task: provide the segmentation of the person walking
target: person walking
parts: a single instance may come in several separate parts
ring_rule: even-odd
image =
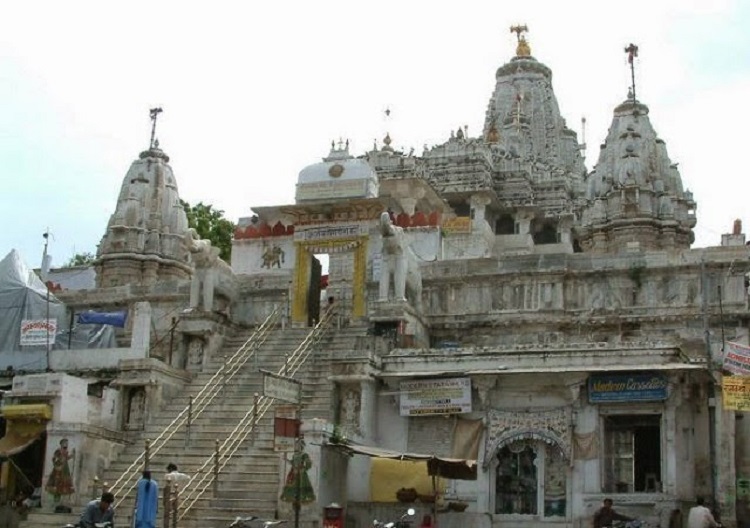
[[[151,472],[147,470],[142,472],[142,477],[138,482],[136,486],[135,528],[156,528],[156,518],[158,510],[158,485],[156,481],[151,478]]]
[[[171,463],[167,465],[167,473],[165,476],[165,484],[162,501],[163,509],[163,528],[170,528],[172,512],[177,510],[178,504],[178,497],[180,489],[189,478],[186,474],[179,472],[177,464]]]
[[[696,497],[696,505],[689,510],[688,521],[688,528],[715,528],[721,525],[717,522],[714,518],[710,510],[705,505],[704,497]]]

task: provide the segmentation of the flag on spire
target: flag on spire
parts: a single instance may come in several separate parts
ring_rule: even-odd
[[[633,62],[634,58],[638,56],[638,46],[637,46],[632,43],[630,43],[628,47],[625,48],[625,52],[628,53],[628,62],[629,64],[633,64]]]

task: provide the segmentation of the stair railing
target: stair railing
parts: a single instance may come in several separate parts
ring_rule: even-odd
[[[193,475],[182,491],[188,491],[181,498],[180,521],[185,516],[206,491],[213,488],[219,475],[224,469],[238,449],[265,415],[275,399],[261,395],[258,400],[258,405],[253,407],[241,418],[232,431],[217,449],[220,462],[218,472],[213,468],[216,463],[216,454],[212,454]],[[279,369],[278,374],[289,377],[293,377],[312,353],[330,327],[334,318],[333,311],[328,310]]]
[[[277,305],[274,309],[232,356],[228,357],[217,371],[202,387],[189,403],[155,439],[150,441],[150,458],[157,454],[188,421],[194,422],[213,401],[218,394],[246,363],[249,359],[266,340],[279,321],[282,310]],[[144,450],[119,477],[112,486],[111,491],[117,496],[118,492],[132,488],[140,477],[139,465],[144,462],[146,451]],[[117,500],[115,506],[119,506],[126,498],[127,494]]]

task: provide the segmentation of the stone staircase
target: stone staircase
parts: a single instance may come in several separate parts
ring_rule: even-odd
[[[277,516],[277,503],[281,488],[280,454],[273,451],[273,405],[265,399],[268,409],[258,422],[258,428],[238,445],[235,453],[219,476],[216,497],[209,478],[213,473],[212,457],[218,440],[223,443],[242,419],[251,416],[256,394],[262,395],[262,375],[257,369],[279,372],[287,359],[307,336],[311,329],[277,328],[234,377],[228,381],[210,406],[192,422],[188,441],[185,427],[181,428],[150,457],[153,478],[162,484],[167,463],[175,462],[183,473],[194,478],[180,494],[181,506],[191,505],[190,509],[178,523],[179,528],[196,528],[225,527],[237,516],[256,515],[266,519]],[[115,490],[119,503],[117,509],[117,525],[129,525],[133,504],[132,487],[143,466],[143,461],[133,466],[133,462],[142,454],[146,439],[156,439],[187,406],[191,394],[195,397],[221,366],[225,356],[231,357],[252,333],[246,330],[226,339],[222,351],[186,386],[182,396],[168,403],[150,419],[139,441],[126,447],[121,455],[110,465],[102,481],[114,484],[125,471],[130,470],[131,479],[128,485]],[[338,351],[351,350],[358,336],[364,335],[364,328],[337,329],[332,325],[293,377],[303,381],[303,419],[317,418],[332,419],[333,393],[329,380],[331,357],[335,357]],[[83,506],[78,506],[71,515],[32,513],[22,527],[60,526],[76,518]],[[194,484],[201,480],[206,481],[195,490]]]

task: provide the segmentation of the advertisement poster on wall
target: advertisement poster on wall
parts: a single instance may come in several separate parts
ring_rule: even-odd
[[[725,410],[746,411],[750,411],[750,377],[746,376],[724,376],[722,382],[722,386],[723,406]]]
[[[400,416],[420,416],[467,413],[472,411],[471,400],[471,378],[452,378],[448,379],[415,380],[400,382]]]

